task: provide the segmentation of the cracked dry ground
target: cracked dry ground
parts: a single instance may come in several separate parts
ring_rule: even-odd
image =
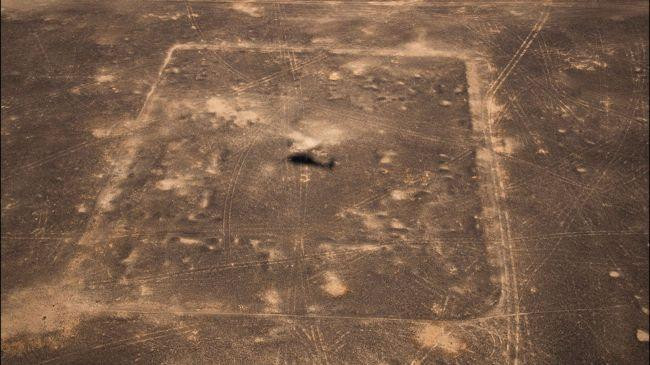
[[[273,363],[282,364],[391,364],[648,363],[648,3],[639,2],[608,3],[380,1],[32,1],[2,1],[2,363],[155,364]]]

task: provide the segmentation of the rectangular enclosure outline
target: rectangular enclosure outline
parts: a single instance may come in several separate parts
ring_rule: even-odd
[[[490,119],[492,111],[489,92],[483,79],[488,73],[489,66],[481,57],[463,52],[444,51],[429,49],[378,49],[336,48],[326,51],[335,54],[405,57],[432,57],[455,58],[462,60],[466,66],[466,74],[469,97],[469,105],[472,118],[473,134],[479,138],[482,144],[476,147],[482,151],[477,151],[476,162],[480,175],[486,177],[487,185],[482,182],[479,193],[484,209],[483,219],[492,223],[483,228],[486,238],[484,242],[489,257],[487,259],[500,273],[500,294],[499,303],[489,312],[502,312],[504,305],[511,303],[513,290],[511,269],[506,258],[509,250],[504,236],[507,231],[502,222],[503,216],[498,203],[503,188],[499,186],[498,165],[496,169],[491,146],[493,142]],[[313,47],[282,46],[279,50],[277,45],[235,44],[226,43],[215,45],[191,43],[173,45],[166,53],[164,61],[159,70],[156,81],[152,85],[138,114],[136,122],[146,120],[151,101],[167,67],[177,50],[238,50],[245,49],[264,52],[278,52],[283,49],[300,52],[315,52],[321,49]],[[281,316],[290,316],[293,314],[277,314]],[[472,318],[464,318],[460,321],[468,320]],[[364,317],[352,316],[361,319]]]

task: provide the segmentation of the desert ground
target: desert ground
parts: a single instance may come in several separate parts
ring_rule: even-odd
[[[83,0],[1,1],[1,180],[1,313],[2,363],[12,364],[648,364],[649,246],[648,2],[371,1]]]

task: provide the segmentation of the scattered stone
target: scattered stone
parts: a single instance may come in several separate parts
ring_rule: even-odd
[[[442,100],[440,103],[441,106],[448,107],[452,105],[452,102],[451,102],[447,100]]]
[[[338,297],[342,296],[348,292],[348,290],[345,284],[341,279],[337,273],[333,272],[325,272],[324,276],[325,278],[325,282],[322,286],[323,290],[331,296],[334,297]]]
[[[88,212],[88,208],[84,205],[86,204],[80,203],[82,204],[77,205],[77,211],[80,213],[86,213]]]
[[[441,326],[434,324],[427,324],[420,329],[416,336],[417,341],[423,346],[427,348],[438,348],[445,352],[454,354],[466,348],[466,346],[461,340],[452,335],[450,331]]]
[[[115,77],[112,75],[106,74],[102,74],[97,76],[96,75],[95,79],[97,83],[102,83],[114,81]]]
[[[401,222],[397,219],[392,219],[389,224],[390,228],[398,230],[405,230],[407,227]]]
[[[637,329],[636,334],[638,341],[643,342],[648,342],[649,340],[649,335],[647,331],[641,329]]]
[[[378,86],[375,84],[367,84],[363,86],[362,87],[362,88],[376,91],[379,90]]]
[[[341,79],[341,75],[337,72],[333,72],[329,75],[328,79],[332,81],[337,81]]]

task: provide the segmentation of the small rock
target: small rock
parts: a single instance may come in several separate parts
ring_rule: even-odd
[[[452,105],[452,103],[450,101],[446,100],[442,100],[440,103],[441,106],[448,107]]]
[[[641,329],[637,329],[636,336],[639,342],[648,342],[649,340],[649,335],[647,331]]]

